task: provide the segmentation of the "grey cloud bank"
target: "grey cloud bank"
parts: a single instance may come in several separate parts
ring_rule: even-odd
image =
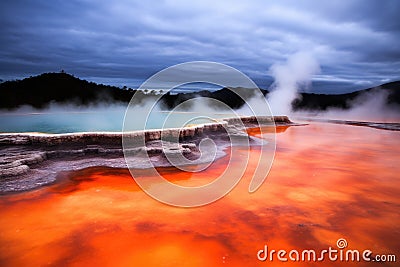
[[[326,93],[341,93],[369,87],[400,78],[400,22],[397,17],[400,10],[399,1],[309,1],[107,1],[15,1],[0,2],[0,78],[4,80],[24,77],[44,72],[64,70],[79,77],[120,86],[124,85],[135,87],[158,71],[171,65],[187,61],[206,60],[227,64],[249,75],[260,87],[267,88],[273,80],[268,70],[273,64],[285,62],[289,56],[299,51],[305,51],[312,54],[321,66],[319,74],[313,76],[313,92]]]

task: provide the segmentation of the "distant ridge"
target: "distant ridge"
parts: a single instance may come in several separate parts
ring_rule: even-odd
[[[0,83],[0,109],[12,109],[17,108],[23,105],[30,105],[36,108],[42,108],[52,102],[56,103],[67,104],[71,103],[81,105],[87,105],[95,103],[110,103],[117,102],[128,103],[135,92],[139,93],[142,98],[151,97],[155,92],[146,93],[128,88],[123,89],[113,86],[99,84],[77,78],[72,75],[62,72],[57,73],[46,73],[20,80],[8,81]],[[331,107],[345,108],[349,108],[349,102],[353,100],[364,92],[372,90],[384,90],[388,92],[388,103],[396,103],[400,105],[400,81],[395,81],[376,87],[345,94],[333,95],[305,93],[301,93],[301,98],[296,100],[292,103],[294,110],[300,110],[305,109],[312,110],[324,110]],[[238,108],[244,104],[244,100],[240,98],[228,88],[225,88],[212,92],[205,90],[193,93],[165,94],[162,99],[167,108],[171,108],[181,103],[186,100],[200,96],[213,98],[221,101],[233,108]],[[244,88],[233,88],[233,90],[240,90],[246,93],[247,98],[252,97],[252,90]],[[268,90],[262,90],[264,95],[268,94]]]
[[[369,92],[373,90],[379,91],[380,90],[386,91],[388,95],[388,100],[387,104],[396,104],[400,105],[400,81],[393,81],[395,82],[386,83],[379,86],[357,91],[350,93],[333,95],[321,94],[305,93],[301,93],[301,98],[295,100],[292,104],[294,110],[310,109],[311,110],[325,110],[332,107],[346,109],[350,108],[351,101],[355,99],[364,93]]]

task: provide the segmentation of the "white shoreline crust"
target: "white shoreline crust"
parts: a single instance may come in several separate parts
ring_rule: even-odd
[[[162,135],[183,138],[192,138],[196,136],[200,136],[205,132],[216,132],[224,129],[224,126],[228,124],[234,124],[239,122],[239,118],[227,118],[214,123],[199,124],[181,128],[152,129],[127,132],[103,132],[99,131],[95,132],[88,132],[66,133],[56,134],[32,132],[22,133],[0,133],[0,145],[25,145],[40,144],[53,145],[71,143],[89,143],[100,142],[103,144],[107,144],[120,143],[122,135],[128,135],[140,137],[144,136],[146,141],[159,140]],[[244,126],[248,128],[255,127],[259,125],[269,125],[274,126],[274,124],[293,124],[287,116],[261,116],[257,117],[253,116],[239,117]]]
[[[123,153],[122,142],[123,137],[144,140],[143,146],[132,148],[147,152],[154,167],[162,167],[171,166],[166,156],[171,153],[182,153],[187,159],[196,159],[199,155],[198,143],[204,138],[212,138],[217,145],[217,159],[225,155],[224,149],[230,145],[229,138],[225,129],[230,127],[230,134],[257,143],[257,139],[249,137],[242,127],[235,127],[240,124],[247,128],[263,126],[288,125],[294,125],[287,116],[278,116],[274,117],[268,116],[252,117],[229,118],[213,123],[200,124],[182,128],[175,128],[127,132],[86,132],[57,134],[35,133],[0,133],[0,193],[28,190],[54,182],[60,172],[77,170],[89,167],[100,166],[122,168],[127,168]],[[138,156],[137,163],[133,168],[148,168],[148,162]],[[164,142],[168,137],[179,142]],[[160,141],[162,135],[163,142]]]

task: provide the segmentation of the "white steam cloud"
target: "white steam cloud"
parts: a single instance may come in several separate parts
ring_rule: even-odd
[[[315,58],[310,53],[304,52],[299,52],[289,57],[285,63],[278,63],[273,65],[269,70],[275,79],[272,92],[268,93],[268,99],[273,115],[289,115],[292,111],[291,103],[298,97],[298,90],[300,86],[308,85],[311,81],[312,76],[320,71],[319,65]]]
[[[389,104],[387,103],[389,92],[379,87],[372,90],[363,92],[357,97],[348,103],[349,109],[346,110],[338,108],[331,108],[323,112],[296,112],[296,115],[303,115],[321,118],[324,119],[345,120],[379,122],[400,122],[400,107],[396,104]]]

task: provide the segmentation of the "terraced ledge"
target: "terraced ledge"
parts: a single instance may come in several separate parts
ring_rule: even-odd
[[[373,128],[383,130],[396,131],[400,131],[400,123],[398,122],[382,122],[362,121],[355,121],[345,120],[331,119],[303,117],[298,118],[304,121],[308,121],[325,122],[337,124],[343,124],[355,126],[360,126]]]
[[[121,145],[122,132],[81,132],[79,133],[51,134],[37,133],[4,133],[0,134],[0,145],[53,145],[82,144],[89,145],[93,144],[114,145]],[[228,126],[232,127],[239,123],[238,118],[228,118],[218,122],[202,124],[186,127],[181,129],[177,128],[173,128],[141,131],[135,131],[128,134],[132,137],[143,137],[144,135],[146,141],[160,140],[162,135],[165,137],[179,137],[179,139],[188,139],[208,133],[221,131]],[[247,127],[255,127],[258,123],[262,125],[271,124],[273,120],[277,124],[293,124],[287,116],[278,116],[272,117],[268,116],[258,117],[250,116],[240,118],[243,124]]]
[[[62,171],[75,170],[95,166],[104,166],[126,168],[122,147],[122,132],[88,132],[84,133],[49,134],[37,133],[14,133],[0,134],[0,192],[27,190],[54,181],[58,173]],[[204,138],[212,138],[218,146],[217,157],[224,156],[223,148],[229,144],[225,128],[229,130],[229,134],[241,138],[249,138],[245,132],[238,126],[241,122],[247,129],[259,125],[272,125],[273,120],[277,125],[294,125],[286,115],[276,117],[253,117],[229,118],[213,123],[194,125],[189,127],[169,129],[138,131],[126,133],[128,137],[141,139],[145,138],[145,146],[134,148],[142,151],[146,151],[155,167],[168,166],[167,154],[182,153],[187,159],[195,159],[199,157],[198,143]],[[143,159],[138,158],[136,168],[145,168],[146,164]],[[173,142],[160,142],[161,136],[167,139],[176,140]]]

